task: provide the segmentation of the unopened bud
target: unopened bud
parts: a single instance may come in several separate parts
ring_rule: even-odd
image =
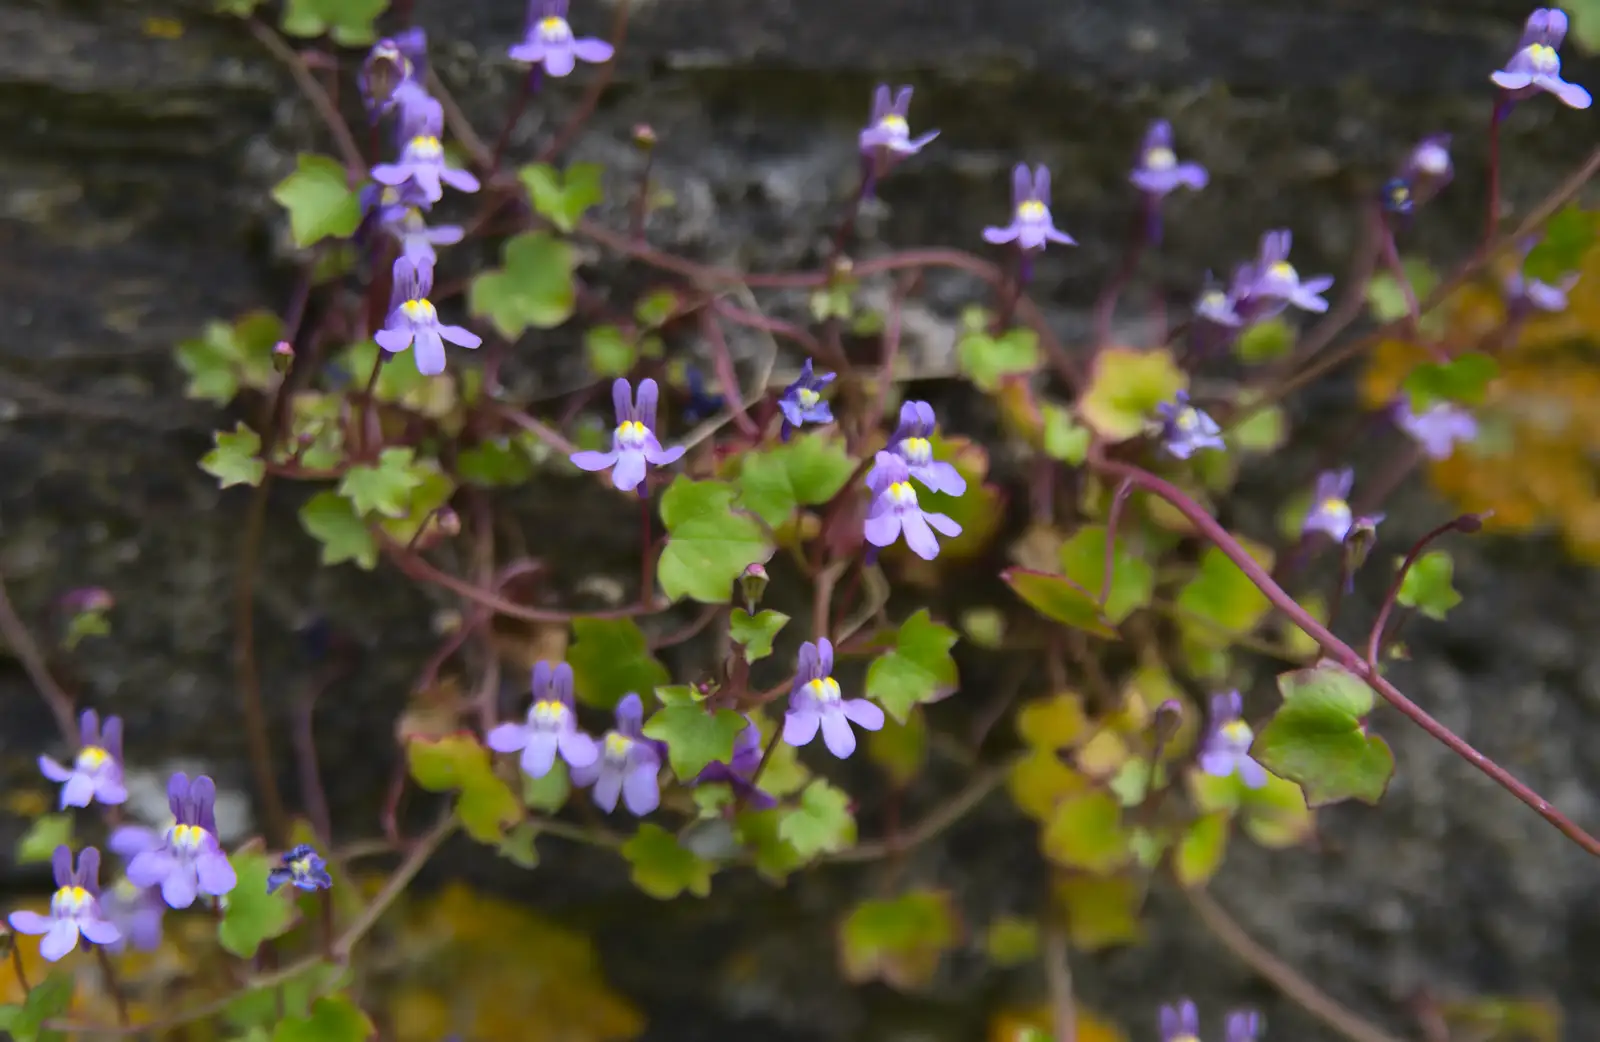
[[[294,363],[295,353],[293,346],[288,340],[278,341],[274,347],[272,353],[273,366],[278,373],[287,373]]]
[[[648,152],[654,148],[658,140],[656,132],[649,124],[641,123],[635,125],[632,131],[632,139],[634,146],[642,151]]]
[[[738,581],[747,611],[753,615],[760,602],[769,583],[768,573],[761,563],[751,563],[743,572]]]
[[[461,521],[458,513],[450,507],[443,507],[434,516],[434,526],[439,533],[446,537],[453,537],[459,534],[461,530]]]
[[[1344,541],[1345,565],[1348,587],[1353,581],[1353,576],[1364,563],[1376,542],[1376,527],[1385,518],[1383,514],[1357,516],[1353,521]]]

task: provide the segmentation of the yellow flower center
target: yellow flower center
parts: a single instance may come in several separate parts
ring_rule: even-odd
[[[1242,746],[1247,745],[1253,740],[1253,730],[1244,720],[1236,719],[1223,725],[1220,729],[1221,734],[1229,741]]]
[[[550,16],[541,20],[538,27],[539,34],[546,40],[563,40],[571,36],[570,24],[564,18],[557,16]]]
[[[932,460],[932,451],[931,444],[928,439],[919,437],[911,437],[903,440],[901,444],[902,453],[906,459],[914,465],[924,465]]]
[[[1555,49],[1546,44],[1532,44],[1527,49],[1527,56],[1536,69],[1544,74],[1559,68],[1560,62],[1558,54]]]
[[[428,299],[409,299],[401,305],[401,309],[408,318],[415,322],[431,323],[437,319],[436,309]]]
[[[604,752],[606,757],[613,760],[621,760],[627,756],[634,744],[634,740],[628,736],[613,730],[606,735],[604,743]]]
[[[799,388],[796,393],[797,400],[802,408],[809,409],[815,406],[820,400],[820,393],[814,389],[806,388]]]
[[[1175,1036],[1168,1042],[1200,1042],[1196,1036],[1184,1034],[1184,1035]]]
[[[1322,501],[1320,508],[1322,512],[1337,515],[1348,515],[1351,509],[1345,500],[1335,497],[1330,497]]]
[[[77,765],[84,770],[94,770],[104,765],[111,759],[110,754],[105,749],[95,746],[87,746],[81,749],[77,757]]]
[[[1148,150],[1145,155],[1145,163],[1147,168],[1154,170],[1169,170],[1176,166],[1177,160],[1173,150],[1166,147],[1156,147]]]
[[[58,916],[75,914],[86,908],[90,903],[92,899],[87,889],[78,886],[61,887],[52,897],[52,911]]]
[[[310,856],[306,856],[291,861],[289,866],[292,874],[298,878],[307,878],[311,873],[312,868]]]
[[[554,700],[542,700],[535,703],[533,709],[534,724],[546,727],[553,727],[560,726],[566,719],[570,711],[564,702]]]
[[[1202,295],[1201,306],[1208,309],[1223,310],[1227,305],[1227,295],[1220,290],[1210,290]]]
[[[1017,219],[1026,223],[1038,223],[1047,219],[1048,213],[1047,207],[1043,202],[1036,200],[1028,200],[1017,206]]]
[[[1297,280],[1297,273],[1295,268],[1286,261],[1280,261],[1271,265],[1268,270],[1268,274],[1274,278],[1286,280]]]
[[[889,487],[889,493],[891,500],[896,507],[905,508],[915,507],[918,501],[916,491],[909,482],[896,482]]]
[[[622,422],[616,429],[616,437],[625,444],[634,445],[644,444],[648,436],[648,430],[642,422],[635,420]]]
[[[909,135],[909,127],[905,118],[897,114],[893,113],[883,116],[878,125],[880,129],[889,134],[898,137],[903,137]]]
[[[1189,432],[1197,430],[1201,424],[1198,411],[1190,405],[1180,409],[1174,420],[1175,427],[1180,431]]]
[[[807,684],[808,691],[820,702],[827,703],[838,702],[842,696],[840,686],[831,676],[827,676],[814,679]]]
[[[205,830],[198,826],[186,824],[179,824],[173,827],[171,837],[172,845],[187,850],[194,850],[198,849],[205,835]]]
[[[413,138],[410,143],[410,150],[414,157],[424,159],[436,159],[443,155],[442,144],[438,138],[430,135],[420,135]]]

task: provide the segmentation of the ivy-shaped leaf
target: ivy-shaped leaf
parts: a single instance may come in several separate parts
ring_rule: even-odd
[[[1462,597],[1453,585],[1453,561],[1447,550],[1428,551],[1415,561],[1405,576],[1397,595],[1397,602],[1404,606],[1417,609],[1430,618],[1443,621],[1449,611],[1461,603]]]
[[[524,484],[532,475],[532,461],[522,442],[506,437],[499,437],[464,448],[457,454],[454,470],[463,482],[483,487],[510,487]]]
[[[1043,441],[1044,451],[1051,457],[1073,466],[1080,466],[1085,462],[1093,433],[1086,427],[1078,423],[1070,411],[1058,405],[1046,404],[1043,409],[1044,420]]]
[[[390,0],[287,0],[280,26],[287,35],[307,38],[329,35],[339,46],[356,47],[372,43],[376,37],[374,23],[388,6]]]
[[[1206,621],[1210,625],[1186,627],[1186,632],[1204,646],[1226,645],[1232,636],[1248,633],[1256,627],[1267,614],[1270,604],[1265,594],[1219,548],[1212,546],[1202,554],[1197,572],[1179,591],[1176,603],[1182,612]],[[1257,562],[1269,570],[1273,559],[1270,551],[1241,537],[1237,540]]]
[[[1384,792],[1394,768],[1393,754],[1382,738],[1367,733],[1363,720],[1373,709],[1375,694],[1363,680],[1332,662],[1325,661],[1311,668],[1282,674],[1278,679],[1284,703],[1251,746],[1253,755],[1268,770],[1303,786],[1308,804],[1313,807],[1351,798],[1375,804]]]
[[[1229,831],[1230,815],[1224,810],[1199,817],[1188,826],[1174,851],[1173,866],[1175,875],[1181,885],[1188,887],[1202,886],[1208,882],[1220,867],[1224,858]]]
[[[952,628],[933,622],[927,609],[920,609],[904,622],[897,633],[894,647],[874,660],[868,670],[866,684],[868,697],[878,702],[895,720],[904,723],[914,706],[939,700],[955,692],[959,681],[956,663],[949,652],[959,638]]]
[[[1113,624],[1119,624],[1134,611],[1149,604],[1154,590],[1154,571],[1149,562],[1128,551],[1125,540],[1118,538],[1115,543],[1112,564],[1111,589],[1105,601],[1104,615]],[[1062,544],[1060,555],[1063,573],[1084,590],[1100,597],[1104,588],[1106,563],[1106,527],[1099,525],[1089,525],[1081,528]]]
[[[671,678],[665,666],[651,654],[644,634],[632,619],[604,619],[580,617],[573,621],[574,639],[567,652],[566,660],[574,669],[576,694],[581,702],[603,709],[612,709],[629,693],[648,694],[658,686],[667,684]]]
[[[237,886],[223,899],[224,913],[217,932],[219,942],[224,949],[241,958],[252,959],[262,943],[281,936],[289,930],[296,918],[296,907],[291,897],[291,887],[268,893],[267,888],[269,874],[275,863],[256,843],[233,853],[229,859],[238,878]]]
[[[72,814],[67,813],[53,813],[42,815],[31,823],[21,838],[17,841],[15,857],[17,864],[45,863],[50,861],[57,847],[63,845],[71,846],[74,831]]]
[[[856,836],[856,824],[850,809],[850,797],[821,778],[812,781],[802,793],[799,805],[782,813],[778,826],[778,837],[788,842],[799,856],[807,860],[822,854],[842,850],[854,843]]]
[[[564,173],[547,164],[540,163],[524,166],[518,173],[535,211],[549,220],[563,232],[571,233],[584,212],[604,199],[601,181],[603,169],[598,163],[573,163]]]
[[[313,1001],[307,1016],[287,1016],[275,1027],[271,1042],[364,1042],[375,1034],[375,1026],[369,1017],[346,995],[336,994],[317,998]]]
[[[727,603],[732,597],[734,581],[753,563],[765,563],[774,548],[757,520],[734,508],[735,487],[720,481],[696,481],[680,475],[665,492],[659,509],[669,536],[660,558],[658,577],[666,596],[675,600],[686,596],[704,603]]]
[[[1025,602],[1045,617],[1102,638],[1114,638],[1119,636],[1110,621],[1100,609],[1097,599],[1081,586],[1063,576],[1013,567],[1001,572],[1001,579]]]
[[[782,884],[788,876],[806,864],[811,859],[801,854],[789,841],[779,834],[785,812],[778,808],[761,811],[744,811],[735,817],[735,836],[743,848],[753,853],[756,870],[765,879],[776,884]]]
[[[1006,377],[1030,375],[1040,367],[1040,355],[1037,334],[1031,329],[1015,327],[996,338],[983,329],[969,329],[957,343],[957,357],[961,370],[982,391],[994,393]]]
[[[338,161],[326,156],[302,153],[297,158],[296,170],[272,189],[271,196],[288,211],[292,237],[297,246],[308,247],[326,238],[343,239],[353,235],[361,221],[362,215],[359,194],[349,186],[346,170]]]
[[[1053,895],[1066,923],[1069,941],[1077,948],[1087,951],[1098,951],[1112,946],[1136,943],[1143,935],[1143,923],[1140,913],[1144,894],[1136,881],[1123,877],[1102,877],[1074,875],[1062,878],[1054,887]]]
[[[742,714],[730,709],[718,709],[714,713],[702,705],[667,705],[655,713],[644,725],[644,734],[667,744],[668,756],[675,775],[685,783],[692,781],[710,762],[727,762],[731,759],[736,738],[748,725]]]
[[[549,329],[562,325],[572,314],[576,298],[572,275],[577,261],[570,245],[546,233],[521,233],[503,246],[503,268],[481,273],[472,281],[469,291],[469,311],[474,316],[488,319],[498,332],[508,340],[514,340],[528,328]]]
[[[1083,869],[1100,874],[1110,873],[1126,864],[1131,854],[1128,835],[1122,823],[1122,808],[1116,797],[1106,792],[1090,792],[1060,801],[1041,835],[1041,846],[1046,856],[1058,865]]]
[[[745,454],[739,479],[740,505],[762,519],[773,529],[785,523],[798,507],[826,503],[837,494],[854,471],[856,465],[846,452],[841,439],[830,431],[799,434],[786,444],[781,443],[765,450]]]
[[[1077,404],[1081,417],[1109,441],[1123,441],[1142,433],[1155,415],[1158,405],[1173,401],[1177,393],[1187,387],[1187,377],[1166,349],[1146,351],[1123,347],[1107,347],[1096,355],[1089,388]]]
[[[189,378],[185,391],[187,398],[209,401],[219,405],[228,405],[242,388],[264,390],[274,385],[278,377],[273,365],[273,349],[283,336],[283,323],[276,315],[258,311],[246,315],[233,324],[217,321],[208,322],[201,336],[180,343],[176,349],[177,362]]]
[[[931,983],[942,957],[958,944],[963,929],[951,894],[937,890],[913,890],[894,898],[865,900],[852,909],[840,926],[838,938],[841,960],[846,977],[855,984],[877,979],[900,990],[915,990]]]
[[[622,847],[621,852],[632,867],[632,881],[645,893],[660,900],[671,900],[686,891],[700,897],[709,896],[713,871],[712,864],[681,845],[676,837],[654,824],[646,822]]]
[[[606,324],[589,327],[584,334],[584,347],[591,371],[599,378],[612,378],[626,375],[633,369],[638,353],[636,344],[615,325]]]
[[[220,489],[237,485],[257,486],[265,476],[265,462],[260,458],[261,440],[257,432],[240,422],[232,433],[217,431],[214,436],[215,447],[203,457],[200,464],[201,468],[218,479]]]
[[[729,635],[732,642],[739,647],[746,661],[752,663],[766,657],[772,653],[774,639],[789,620],[789,616],[774,610],[764,610],[753,616],[743,609],[733,609],[729,621]]]
[[[338,492],[351,503],[355,511],[363,515],[373,513],[393,518],[403,516],[409,504],[411,493],[423,483],[423,476],[417,472],[415,450],[408,447],[391,447],[383,450],[375,464],[362,463],[350,467],[339,485]]]
[[[378,555],[377,544],[365,521],[355,510],[348,500],[331,490],[325,490],[312,497],[298,512],[305,530],[322,545],[321,564],[332,565],[349,560],[365,571],[376,567]]]
[[[1600,212],[1573,202],[1565,207],[1546,223],[1542,237],[1529,253],[1523,267],[1524,277],[1553,284],[1581,268],[1584,257],[1595,242],[1600,229]]]
[[[1489,385],[1499,374],[1499,365],[1494,359],[1480,352],[1465,352],[1442,363],[1428,362],[1418,365],[1405,380],[1401,388],[1409,395],[1411,409],[1418,415],[1439,402],[1457,403],[1475,407],[1483,402]]]
[[[423,789],[438,793],[457,792],[456,813],[467,833],[480,842],[497,846],[503,839],[505,831],[523,819],[523,804],[493,769],[489,751],[472,735],[462,733],[438,739],[414,738],[406,745],[410,774]]]
[[[71,1007],[76,978],[69,970],[55,969],[30,989],[21,1004],[0,1006],[0,1029],[16,1042],[56,1042],[66,1037],[63,1033],[44,1029],[45,1021],[65,1015]]]

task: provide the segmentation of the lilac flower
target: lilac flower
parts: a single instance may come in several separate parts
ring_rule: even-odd
[[[1075,240],[1055,227],[1049,205],[1050,193],[1050,172],[1044,165],[1038,166],[1031,176],[1026,164],[1018,163],[1013,172],[1013,221],[1006,227],[990,226],[983,231],[983,238],[990,243],[998,245],[1015,241],[1023,251],[1042,250],[1049,241],[1065,245],[1076,245]]]
[[[87,709],[80,716],[80,746],[71,768],[66,767],[51,757],[41,755],[37,762],[43,776],[53,782],[64,783],[60,795],[60,806],[88,807],[95,798],[107,806],[125,803],[128,794],[123,782],[122,724],[118,716],[107,716],[102,730],[97,712]]]
[[[592,798],[597,806],[609,813],[615,810],[620,795],[628,810],[640,818],[659,807],[660,797],[658,778],[665,746],[661,743],[644,737],[642,732],[643,714],[642,701],[637,693],[628,693],[616,707],[616,727],[604,736],[599,758],[590,765],[572,770],[572,783],[580,787],[593,785]]]
[[[582,470],[594,472],[612,468],[613,487],[626,492],[638,488],[641,496],[647,494],[646,474],[648,465],[667,466],[681,458],[686,450],[682,445],[664,450],[654,431],[659,391],[656,382],[648,377],[640,382],[635,401],[628,379],[618,377],[613,386],[613,400],[618,424],[613,434],[613,446],[610,452],[581,451],[571,455],[571,461]]]
[[[813,361],[808,357],[803,364],[799,378],[787,387],[780,398],[778,403],[784,417],[781,433],[782,440],[787,441],[795,429],[801,428],[805,423],[826,424],[834,422],[829,403],[821,398],[821,391],[837,377],[834,373],[813,374]]]
[[[154,845],[133,855],[127,867],[127,878],[139,887],[160,886],[163,899],[174,909],[189,908],[198,893],[220,897],[232,891],[237,884],[237,876],[217,838],[214,810],[216,792],[214,782],[204,774],[191,781],[185,772],[175,772],[168,781],[168,802],[175,821]],[[122,833],[121,838],[127,850],[130,846],[128,833]]]
[[[1556,314],[1567,309],[1568,295],[1580,278],[1579,273],[1570,273],[1554,284],[1527,277],[1520,272],[1509,275],[1505,280],[1504,289],[1506,298],[1512,310],[1533,310]]]
[[[436,375],[444,371],[446,362],[444,340],[472,350],[483,342],[480,337],[461,326],[441,324],[435,307],[427,297],[431,287],[432,273],[405,268],[398,260],[395,266],[395,304],[383,328],[374,333],[374,339],[386,352],[400,353],[415,345],[415,360],[418,372],[424,375]]]
[[[1216,325],[1234,329],[1244,324],[1244,318],[1237,309],[1237,300],[1233,294],[1212,281],[1201,293],[1196,302],[1194,310],[1196,318]]]
[[[1254,1042],[1261,1030],[1261,1018],[1256,1012],[1247,1010],[1238,1010],[1229,1013],[1225,1023],[1225,1042]]]
[[[409,80],[398,86],[393,99],[393,106],[398,113],[394,128],[397,142],[402,151],[408,143],[419,137],[439,138],[444,124],[444,116],[442,104],[430,95],[422,85],[414,80]],[[429,203],[437,201],[435,197],[426,199]],[[475,191],[475,188],[463,188],[464,191]],[[426,189],[418,189],[425,195]]]
[[[736,738],[732,755],[727,763],[716,761],[707,765],[693,780],[692,785],[723,783],[729,785],[738,801],[753,810],[766,810],[776,806],[778,800],[754,786],[752,780],[761,763],[763,750],[760,728],[747,717],[747,726]]]
[[[521,751],[520,766],[529,777],[538,778],[550,773],[558,753],[574,769],[588,767],[596,761],[600,753],[593,738],[578,729],[573,699],[573,672],[571,666],[564,662],[553,665],[541,660],[535,665],[532,675],[533,700],[524,723],[504,723],[490,731],[485,740],[491,749],[504,753]]]
[[[573,71],[577,60],[596,64],[610,61],[614,54],[614,46],[598,38],[576,37],[566,17],[568,0],[530,0],[524,41],[510,48],[509,55],[513,60],[530,64],[542,64],[546,73],[553,77],[565,77]]]
[[[1163,1005],[1160,1009],[1160,1027],[1163,1042],[1199,1042],[1199,1024],[1197,1010],[1193,1002],[1186,998],[1181,1000],[1175,1005]]]
[[[894,92],[892,100],[889,86],[881,83],[875,91],[868,125],[859,132],[858,147],[862,155],[873,162],[881,175],[895,160],[915,154],[939,136],[939,131],[934,130],[912,139],[909,132],[908,112],[914,89],[909,86],[901,86]]]
[[[1313,532],[1324,532],[1336,542],[1343,542],[1353,523],[1353,517],[1348,498],[1353,482],[1353,469],[1323,471],[1319,476],[1312,495],[1312,506],[1302,526],[1302,535],[1308,535]]]
[[[1428,180],[1436,183],[1440,187],[1453,178],[1453,164],[1450,149],[1452,135],[1444,132],[1423,137],[1409,154],[1402,175],[1411,181]]]
[[[1188,459],[1197,451],[1204,449],[1224,450],[1226,446],[1221,434],[1221,428],[1209,415],[1191,405],[1187,393],[1179,391],[1172,403],[1162,403],[1157,407],[1162,423],[1162,438],[1166,452],[1179,459]]]
[[[831,677],[833,665],[833,647],[825,636],[814,643],[803,642],[798,657],[798,671],[791,690],[790,703],[783,725],[783,739],[787,744],[798,747],[809,744],[821,730],[826,747],[838,758],[847,758],[854,752],[857,742],[851,723],[870,731],[881,730],[885,721],[883,710],[867,699],[843,699],[838,683]]]
[[[140,887],[124,877],[102,895],[102,906],[105,917],[120,931],[121,939],[106,947],[113,952],[119,952],[128,944],[141,951],[154,951],[161,946],[164,914],[167,908],[157,887]]]
[[[1407,397],[1403,396],[1393,405],[1393,415],[1397,425],[1421,446],[1426,455],[1435,460],[1450,458],[1457,442],[1469,443],[1477,437],[1478,423],[1469,411],[1444,401],[1435,403],[1419,415],[1414,413]]]
[[[431,284],[433,269],[438,259],[434,246],[457,244],[463,239],[464,229],[457,225],[441,225],[430,228],[425,222],[421,210],[413,206],[398,210],[382,227],[399,243],[400,251],[394,265],[395,283],[414,279]]]
[[[905,460],[894,452],[880,451],[876,456],[874,468],[867,478],[867,484],[874,497],[865,520],[864,533],[866,541],[876,547],[889,547],[903,534],[908,547],[923,560],[933,560],[941,550],[933,531],[949,537],[959,536],[962,527],[947,515],[923,511],[919,506],[916,490],[910,483],[911,471]]]
[[[1233,691],[1212,697],[1210,726],[1200,748],[1199,763],[1204,772],[1215,777],[1227,777],[1236,773],[1248,788],[1259,788],[1266,784],[1268,775],[1264,768],[1249,756],[1249,751],[1254,738],[1253,730],[1242,718],[1242,700],[1238,691]]]
[[[302,891],[317,891],[331,888],[333,881],[327,869],[325,860],[308,844],[299,844],[281,855],[278,865],[269,870],[267,878],[267,893],[273,893],[286,883]]]
[[[937,422],[936,416],[930,404],[922,401],[909,401],[902,404],[898,427],[889,441],[889,450],[901,458],[905,463],[909,473],[931,491],[960,496],[966,491],[966,481],[952,464],[934,460],[929,436],[934,432]]]
[[[52,862],[57,890],[53,894],[48,915],[25,910],[13,911],[7,918],[13,930],[26,935],[43,935],[39,952],[48,962],[58,961],[75,948],[80,936],[93,944],[114,945],[122,936],[117,927],[104,916],[100,903],[98,877],[101,856],[95,847],[87,847],[80,854],[74,871],[71,849],[61,844],[54,852]]]
[[[1173,137],[1171,125],[1167,120],[1158,120],[1151,123],[1142,142],[1137,163],[1130,177],[1131,182],[1140,190],[1159,199],[1182,187],[1197,190],[1204,188],[1208,182],[1208,173],[1198,162],[1179,162],[1173,149]]]
[[[1253,266],[1248,269],[1248,279],[1242,279],[1243,296],[1277,305],[1277,311],[1287,304],[1312,312],[1325,312],[1330,305],[1320,295],[1334,284],[1332,276],[1318,276],[1302,282],[1296,270],[1287,260],[1292,241],[1292,233],[1287,230],[1268,231],[1262,236],[1258,258]],[[1256,317],[1266,317],[1273,312],[1269,309]]]
[[[393,107],[397,99],[397,94],[403,85],[416,83],[421,56],[425,51],[425,35],[422,29],[411,29],[395,37],[382,39],[375,43],[364,61],[358,77],[358,86],[369,115],[374,122]]]
[[[405,143],[397,163],[376,164],[371,171],[372,178],[382,185],[395,186],[414,183],[426,201],[433,204],[443,197],[442,184],[448,184],[462,192],[473,193],[481,187],[477,178],[467,171],[447,166],[440,135],[443,127],[442,110],[436,109],[437,103],[430,98],[434,105],[422,105],[415,112],[403,115],[401,122]]]
[[[1563,103],[1575,109],[1587,109],[1592,101],[1590,93],[1580,86],[1563,80],[1561,76],[1561,63],[1558,51],[1568,28],[1568,18],[1560,9],[1535,9],[1527,20],[1518,50],[1505,66],[1491,75],[1492,82],[1508,92],[1512,100],[1520,100],[1542,91],[1550,93]]]

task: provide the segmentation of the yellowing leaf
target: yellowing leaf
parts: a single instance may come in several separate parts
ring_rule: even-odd
[[[839,929],[839,948],[845,974],[854,983],[878,978],[893,987],[909,991],[928,985],[943,955],[955,946],[961,934],[960,921],[950,894],[934,890],[914,890],[895,898],[864,901],[852,910]]]
[[[1134,880],[1115,877],[1069,876],[1058,880],[1053,891],[1055,901],[1065,920],[1069,938],[1075,947],[1090,951],[1138,941],[1143,933],[1139,915],[1143,902],[1143,892]]]
[[[1095,359],[1088,389],[1078,403],[1079,413],[1087,423],[1109,441],[1123,441],[1141,434],[1156,414],[1157,405],[1173,401],[1179,391],[1187,389],[1187,378],[1167,350],[1144,351],[1123,347],[1108,347],[1100,350]]]

